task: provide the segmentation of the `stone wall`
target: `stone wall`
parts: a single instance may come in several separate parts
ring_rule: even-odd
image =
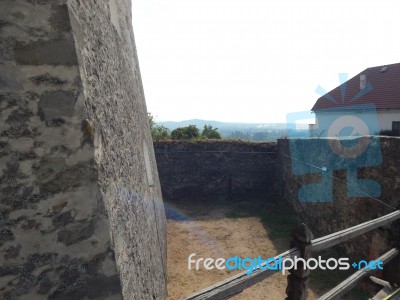
[[[179,201],[202,200],[218,201],[243,199],[252,195],[260,195],[273,192],[275,182],[276,160],[276,143],[254,143],[235,141],[201,141],[197,142],[183,141],[160,141],[154,143],[157,162],[164,199]]]
[[[288,156],[302,159],[305,155],[312,158],[317,166],[327,166],[334,155],[328,148],[324,148],[319,145],[327,141],[317,139],[299,140],[295,141],[299,145],[296,155],[290,152],[290,139],[278,140],[279,164],[278,186],[284,197],[291,205],[300,218],[308,225],[317,237],[335,232],[381,216],[395,210],[374,199],[366,197],[349,197],[347,189],[348,175],[346,168],[349,166],[343,165],[343,169],[334,171],[330,180],[333,184],[333,201],[316,203],[299,201],[298,194],[300,188],[306,184],[321,182],[323,172],[316,170],[311,174],[293,175],[292,165],[293,161]],[[400,204],[400,138],[394,138],[382,137],[376,140],[380,145],[382,160],[378,165],[359,168],[357,176],[363,179],[372,179],[381,185],[381,196],[375,198],[395,208],[399,208]],[[380,255],[391,246],[400,243],[398,222],[392,225],[362,236],[344,245],[346,252],[364,256],[372,259]]]
[[[131,9],[129,0],[95,1],[49,1],[5,0],[0,2],[0,275],[0,293],[6,299],[122,299],[163,299],[166,294],[166,239],[165,218],[151,138],[149,134],[147,115],[131,23]]]

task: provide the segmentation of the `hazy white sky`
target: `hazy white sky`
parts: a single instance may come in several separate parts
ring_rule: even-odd
[[[326,1],[264,0],[133,0],[133,25],[148,109],[161,121],[172,120],[176,121],[195,118],[210,120],[248,122],[285,122],[287,113],[309,110],[319,96],[315,91],[318,84],[328,91],[339,85],[338,73],[349,73],[349,78],[369,67],[400,62],[400,1],[390,0],[371,1],[331,0]]]

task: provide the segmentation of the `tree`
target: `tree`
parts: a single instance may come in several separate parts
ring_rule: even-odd
[[[157,125],[154,119],[154,116],[150,113],[148,113],[148,117],[149,121],[151,134],[154,141],[170,139],[171,138],[169,129],[162,125]]]
[[[172,131],[171,134],[172,139],[181,140],[187,140],[199,137],[200,133],[199,134],[199,129],[194,125],[188,125],[190,126],[183,127],[179,127]]]
[[[154,121],[154,116],[150,113],[148,113],[148,117],[150,128],[150,129],[154,127],[156,124],[155,119]]]
[[[212,128],[212,126],[210,125],[205,125],[203,130],[202,132],[202,136],[207,138],[210,139],[221,139],[221,135],[220,134],[217,130],[219,129],[217,128]]]
[[[171,138],[169,129],[162,125],[156,125],[151,131],[152,136],[153,140],[157,141],[160,140],[166,140]]]

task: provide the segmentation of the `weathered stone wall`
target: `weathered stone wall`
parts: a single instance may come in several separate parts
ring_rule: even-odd
[[[344,165],[342,170],[333,171],[333,202],[299,202],[298,195],[299,188],[305,184],[321,182],[322,172],[317,171],[313,174],[293,176],[291,156],[288,139],[278,140],[278,150],[279,154],[278,185],[284,197],[291,205],[299,216],[312,230],[317,237],[335,232],[381,216],[394,210],[373,199],[365,197],[349,198],[347,192],[347,173]],[[379,141],[382,155],[382,163],[376,166],[358,168],[358,178],[373,179],[381,185],[382,193],[378,199],[395,208],[400,207],[400,138],[380,137]],[[398,223],[394,223],[393,226],[387,226],[385,230],[376,230],[344,244],[347,253],[352,253],[373,259],[382,254],[384,250],[400,241]],[[334,153],[321,151],[320,143],[327,142],[319,139],[297,140],[301,145],[297,148],[300,150],[295,158],[301,158],[305,153],[308,157],[312,157],[318,166],[328,165]]]
[[[198,142],[182,141],[160,141],[154,143],[157,162],[164,199],[180,201],[201,200],[219,201],[241,199],[247,198],[251,195],[260,195],[273,192],[275,182],[276,162],[276,143],[252,143],[236,141],[202,141]]]
[[[93,137],[99,179],[110,221],[116,259],[122,284],[124,297],[128,299],[162,299],[166,294],[166,230],[165,217],[153,147],[151,138],[140,73],[131,23],[131,2],[126,0],[100,1],[82,1],[74,0],[69,2],[75,40],[77,45],[79,64],[83,82],[90,131]]]
[[[101,1],[41,1],[5,0],[0,2],[0,252],[0,294],[6,299],[121,299],[162,299],[166,296],[165,233],[165,218],[147,116],[131,24],[131,9],[129,0]]]

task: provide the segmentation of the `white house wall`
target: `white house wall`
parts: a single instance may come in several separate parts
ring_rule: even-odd
[[[400,121],[400,110],[396,110],[398,111],[380,111],[378,114],[378,118],[379,124],[382,130],[391,130],[392,128],[392,122],[395,121]]]
[[[353,116],[369,120],[376,119],[378,128],[374,127],[370,132],[370,134],[374,134],[382,130],[392,130],[392,121],[400,121],[400,110],[388,110],[386,111],[382,110],[375,112],[355,112],[351,115]],[[343,117],[343,113],[337,112],[315,112],[316,118],[316,124],[310,124],[310,136],[327,136],[331,122],[326,120],[337,119]]]

